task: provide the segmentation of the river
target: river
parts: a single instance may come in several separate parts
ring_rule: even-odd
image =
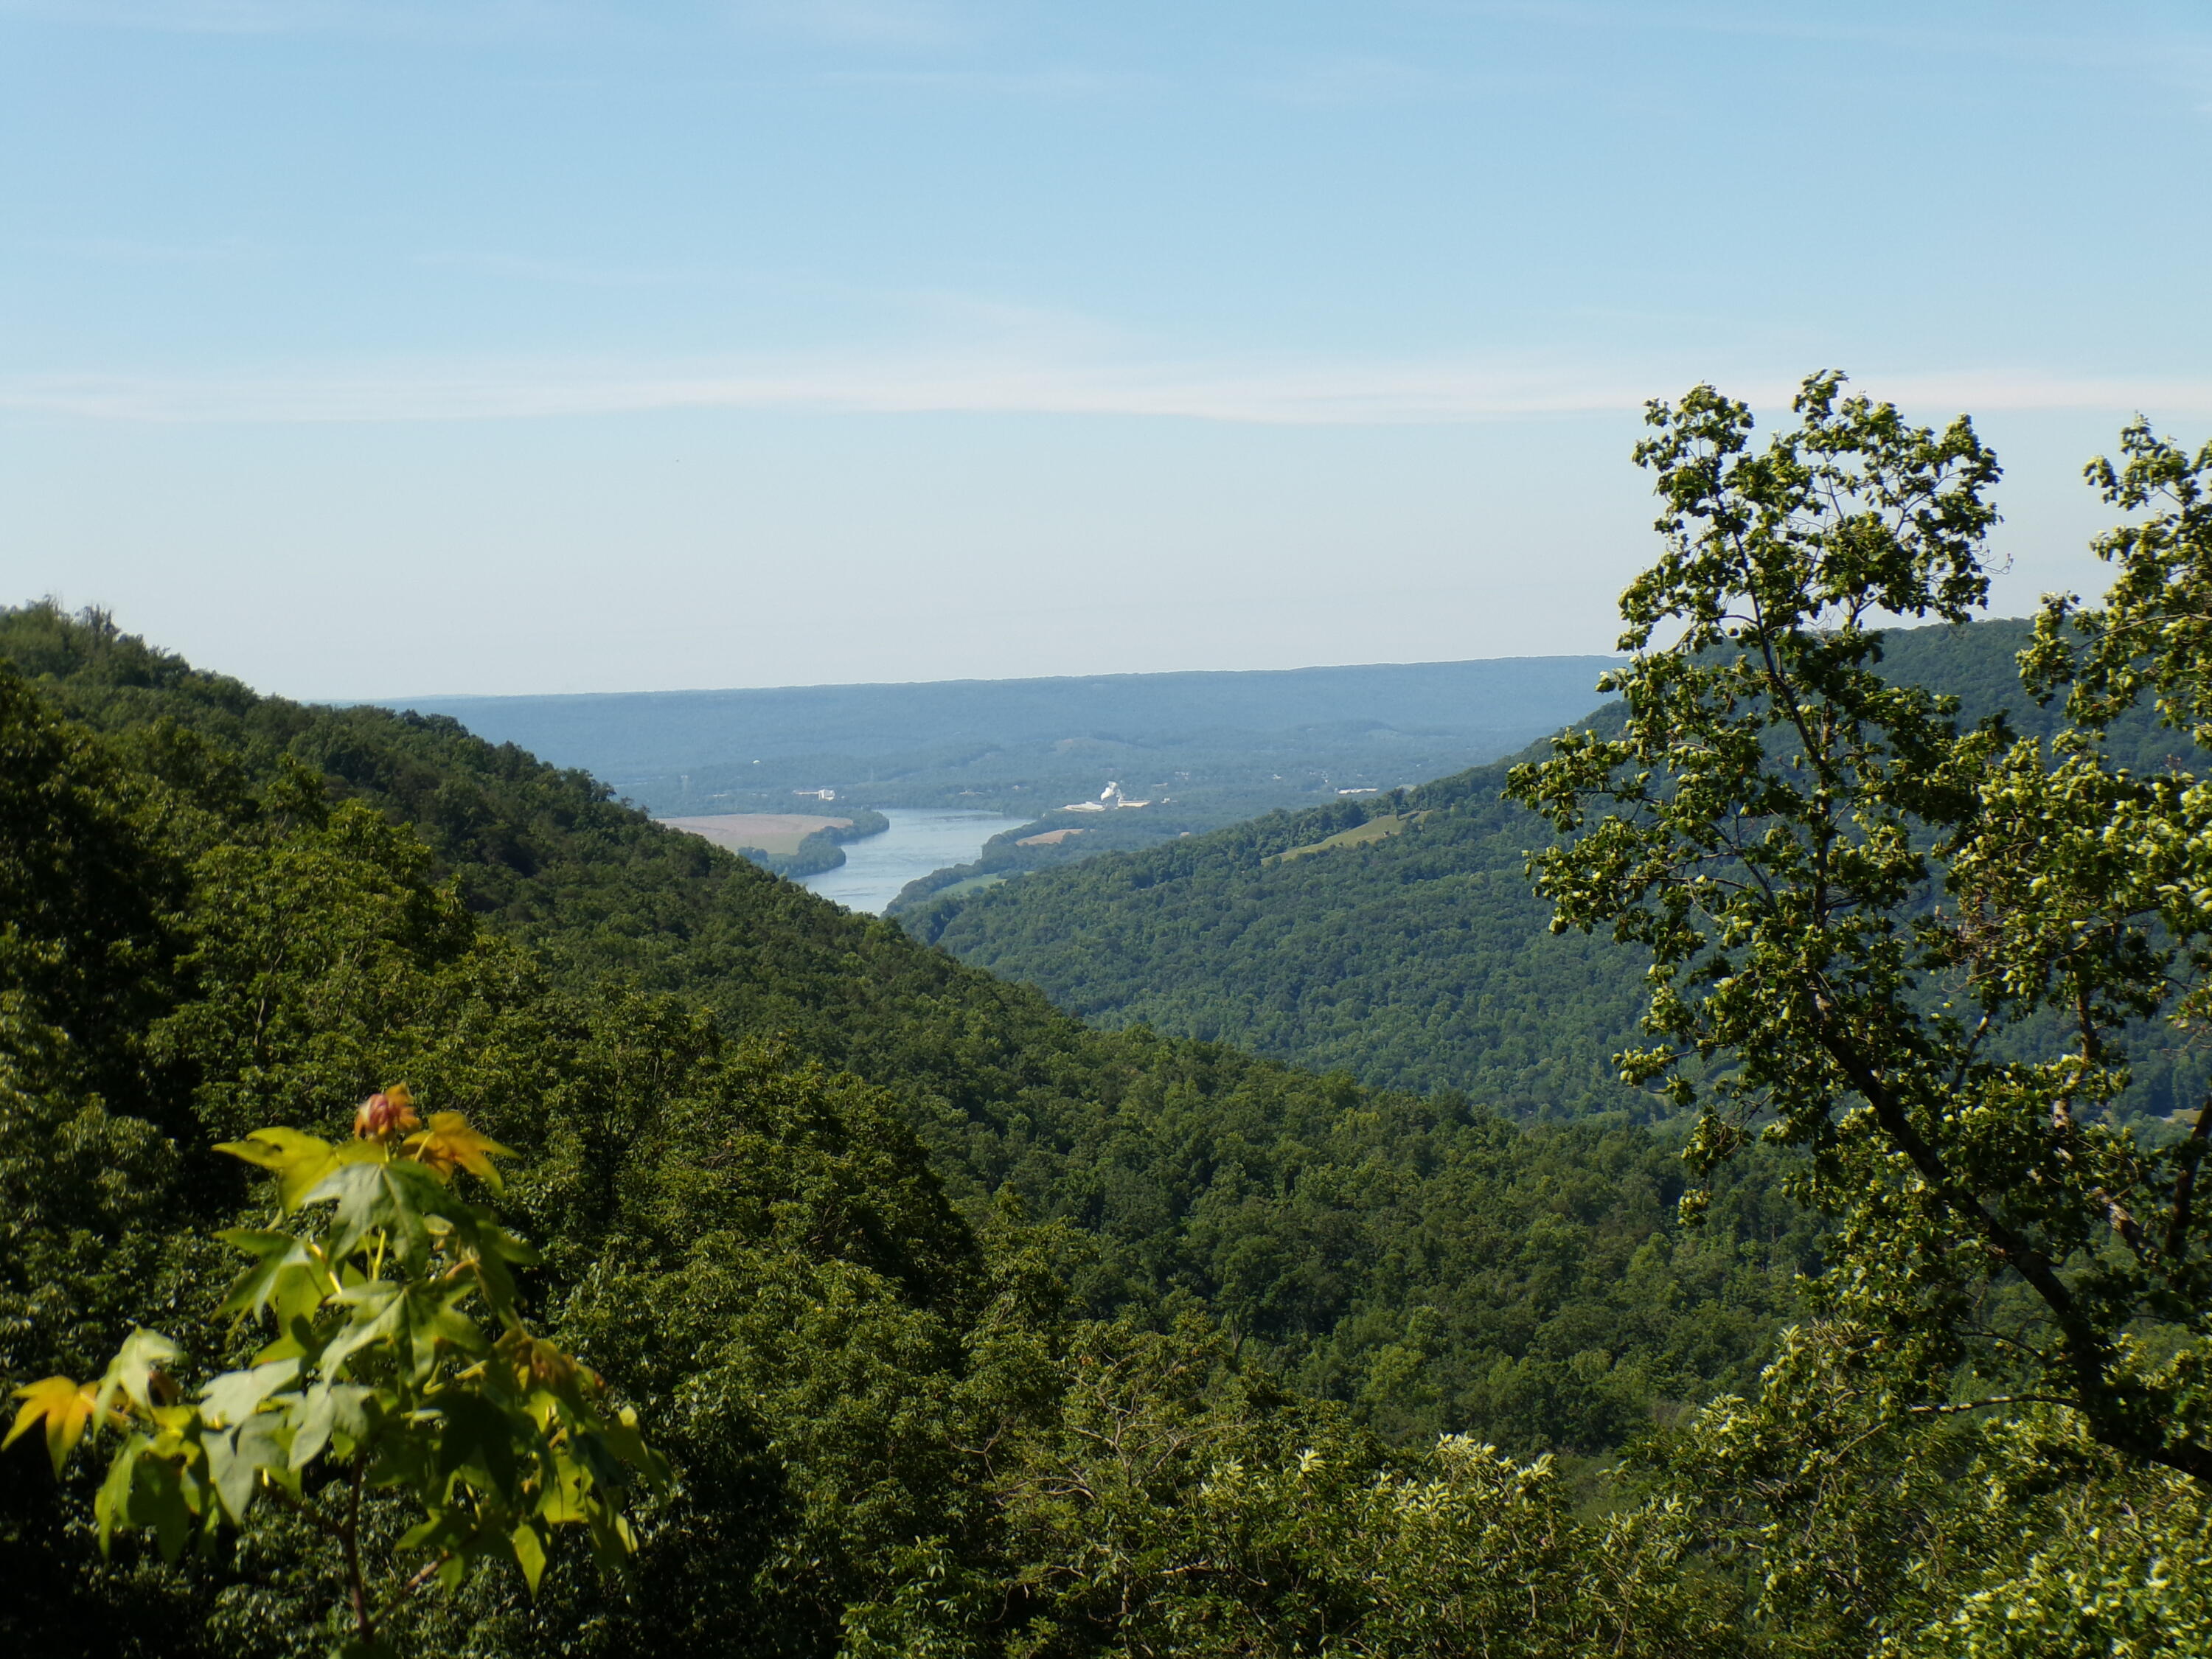
[[[881,810],[890,826],[880,834],[844,844],[846,862],[841,866],[804,879],[803,885],[813,892],[855,911],[878,914],[908,883],[938,869],[972,861],[990,838],[1024,820],[993,813],[957,810],[892,808]]]

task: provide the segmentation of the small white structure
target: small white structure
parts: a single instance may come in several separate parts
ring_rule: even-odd
[[[1133,809],[1147,807],[1154,803],[1150,799],[1131,799],[1124,794],[1118,781],[1109,781],[1096,800],[1069,804],[1060,810],[1066,811],[1094,812],[1126,808]]]

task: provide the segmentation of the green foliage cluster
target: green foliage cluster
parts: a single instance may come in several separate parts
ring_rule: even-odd
[[[119,1528],[151,1529],[164,1560],[174,1565],[189,1540],[211,1553],[223,1525],[242,1526],[264,1498],[312,1522],[337,1547],[353,1632],[342,1650],[350,1659],[389,1656],[362,1548],[364,1494],[402,1492],[423,1517],[398,1541],[432,1558],[392,1594],[400,1601],[434,1577],[452,1589],[487,1560],[514,1565],[533,1592],[542,1580],[551,1528],[583,1525],[603,1566],[621,1567],[637,1542],[619,1501],[625,1486],[666,1483],[665,1464],[644,1444],[632,1411],[606,1414],[600,1380],[530,1328],[518,1311],[514,1272],[540,1259],[486,1209],[451,1191],[453,1173],[465,1167],[496,1189],[493,1157],[512,1155],[448,1112],[422,1127],[404,1086],[371,1097],[356,1116],[356,1139],[334,1145],[281,1126],[217,1149],[273,1171],[278,1206],[265,1226],[226,1230],[221,1239],[250,1258],[216,1311],[268,1322],[273,1337],[246,1365],[215,1376],[190,1401],[170,1372],[183,1352],[165,1336],[136,1328],[96,1383],[57,1375],[17,1389],[22,1407],[3,1446],[42,1425],[57,1480],[87,1431],[112,1430],[121,1437],[93,1504],[103,1553]],[[301,1225],[303,1208],[333,1204],[327,1226]],[[309,1483],[343,1493],[337,1505],[310,1502]]]
[[[1570,732],[1510,783],[1565,838],[1534,864],[1558,929],[1603,927],[1649,957],[1644,1043],[1621,1056],[1623,1075],[1699,1114],[1689,1162],[1711,1169],[1758,1136],[1805,1152],[1791,1190],[1838,1220],[1839,1271],[1820,1282],[1822,1312],[1862,1331],[1905,1399],[1994,1391],[2066,1407],[2092,1440],[2137,1461],[2212,1480],[2203,1375],[2212,1348],[2212,1235],[2193,1196],[2212,1101],[2202,1096],[2185,1139],[2150,1147],[2110,1111],[2130,1082],[2128,1033],[2150,1021],[2183,1038],[2203,1024],[2212,956],[2212,873],[2200,861],[2212,793],[2179,767],[2145,775],[2112,762],[2094,729],[2155,682],[2167,721],[2212,730],[2212,670],[2185,629],[2212,538],[2194,466],[2136,427],[2125,474],[2104,469],[2107,499],[2156,515],[2100,544],[2124,576],[2077,654],[2069,601],[2053,600],[2028,659],[2034,681],[2079,684],[2069,712],[2091,723],[2044,742],[2015,735],[2001,715],[1961,728],[1956,700],[1876,673],[1884,615],[1964,619],[1988,592],[1978,556],[1997,465],[1964,416],[1939,435],[1842,391],[1832,374],[1805,383],[1797,428],[1753,450],[1748,410],[1706,387],[1653,416],[1638,460],[1657,473],[1667,552],[1623,597],[1626,718],[1618,737]]]

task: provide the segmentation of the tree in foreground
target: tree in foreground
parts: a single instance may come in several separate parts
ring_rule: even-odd
[[[1830,1268],[1812,1287],[1814,1319],[1767,1378],[1763,1420],[1794,1457],[1771,1492],[1817,1486],[1818,1447],[1841,1445],[1838,1378],[1861,1429],[1964,1420],[2023,1432],[2008,1466],[2062,1487],[2091,1466],[2154,1474],[2195,1514],[2212,1470],[2206,1379],[2212,1308],[2212,1218],[2197,1189],[2212,1109],[2142,1134],[2117,1121],[2134,1047],[2187,1041],[2203,1026],[2212,942],[2212,789],[2190,769],[2211,732],[2212,448],[2192,459],[2137,426],[2125,433],[2125,465],[2091,467],[2110,502],[2142,516],[2096,544],[2118,575],[2106,610],[2051,599],[2022,666],[2039,696],[2069,686],[2070,725],[2049,744],[2016,738],[2001,718],[1962,728],[1954,700],[1882,678],[1881,627],[1898,617],[1960,624],[1984,606],[1995,460],[1965,418],[1936,433],[1819,375],[1804,382],[1794,425],[1754,450],[1749,410],[1706,386],[1651,410],[1638,461],[1656,473],[1666,552],[1624,595],[1620,730],[1574,732],[1511,775],[1510,794],[1548,818],[1560,839],[1531,862],[1558,930],[1601,928],[1649,951],[1648,1047],[1620,1056],[1624,1076],[1698,1114],[1689,1158],[1708,1170],[1757,1136],[1797,1152],[1796,1195],[1835,1218]],[[2178,735],[2166,770],[2137,775],[2100,752],[2104,726],[2148,695]],[[1981,1452],[1952,1446],[1944,1473],[1961,1474]]]
[[[301,1516],[336,1552],[351,1634],[338,1651],[351,1659],[389,1653],[379,1628],[391,1609],[434,1578],[452,1589],[483,1562],[512,1562],[535,1591],[556,1528],[580,1527],[604,1566],[620,1565],[636,1541],[621,1506],[627,1488],[665,1484],[665,1465],[644,1443],[632,1413],[609,1411],[598,1378],[520,1318],[512,1270],[536,1258],[487,1208],[461,1200],[452,1178],[465,1169],[496,1189],[499,1147],[450,1112],[420,1121],[406,1090],[392,1087],[362,1106],[352,1140],[334,1145],[292,1128],[267,1128],[221,1149],[274,1175],[277,1207],[271,1226],[220,1235],[250,1260],[217,1311],[263,1324],[273,1335],[245,1367],[214,1376],[191,1399],[169,1370],[181,1357],[176,1343],[137,1328],[98,1381],[52,1376],[15,1391],[22,1402],[8,1442],[42,1427],[56,1474],[89,1432],[105,1430],[118,1438],[94,1505],[104,1548],[118,1529],[151,1528],[166,1559],[245,1522],[257,1502],[269,1501]],[[392,1575],[371,1559],[363,1498],[382,1492],[410,1499],[417,1518],[397,1542],[403,1557],[428,1554],[418,1568]]]

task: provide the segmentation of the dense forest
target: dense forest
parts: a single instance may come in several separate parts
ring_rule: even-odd
[[[1389,795],[1267,817],[1158,848],[1134,849],[936,898],[918,887],[894,912],[909,930],[973,964],[1042,989],[1058,1004],[1096,1023],[1219,1041],[1316,1070],[1341,1070],[1376,1088],[1460,1091],[1519,1118],[1579,1118],[1593,1112],[1648,1112],[1650,1098],[1621,1085],[1608,1058],[1634,1042],[1644,997],[1642,957],[1601,936],[1549,932],[1550,908],[1532,890],[1524,866],[1550,833],[1534,815],[1503,795],[1513,762],[1501,762]],[[1971,721],[2002,710],[2021,734],[2048,737],[2060,714],[2022,694],[2014,662],[2031,631],[2025,621],[1893,629],[1884,639],[1884,672],[1900,684],[1942,687]],[[2192,1056],[2161,1045],[2138,1056],[2130,1110],[2154,1119],[2194,1107],[2203,1070]],[[2114,725],[2105,744],[2120,763],[2154,772],[2195,746],[2142,708]],[[1620,720],[1617,707],[1595,712],[1586,724],[1607,729]]]
[[[399,1075],[529,1156],[511,1203],[547,1260],[533,1291],[559,1329],[665,1421],[690,1507],[659,1520],[635,1587],[610,1603],[585,1579],[532,1613],[514,1585],[491,1591],[500,1612],[459,1651],[532,1651],[588,1609],[602,1651],[678,1638],[692,1650],[814,1651],[862,1612],[886,1621],[939,1549],[963,1573],[1020,1571],[1015,1474],[961,1444],[1073,1433],[1065,1389],[1107,1363],[1133,1404],[1218,1420],[1210,1434],[1341,1437],[1349,1479],[1449,1434],[1601,1460],[1663,1414],[1752,1379],[1819,1237],[1760,1170],[1723,1193],[1719,1225],[1685,1234],[1673,1216],[1686,1177],[1671,1148],[1618,1117],[1527,1131],[1467,1102],[1376,1094],[1204,1044],[1092,1031],[1012,988],[611,801],[601,785],[471,738],[452,721],[263,699],[88,618],[32,606],[4,618],[10,998],[0,1363],[11,1380],[88,1370],[132,1320],[173,1322],[252,1194],[209,1148],[264,1122],[341,1125],[361,1095]],[[83,1551],[88,1482],[54,1486],[28,1442],[4,1458],[10,1580],[40,1590],[0,1610],[26,1652],[287,1652],[305,1583],[268,1577],[280,1540],[246,1540],[233,1559],[167,1569],[126,1546],[104,1567]],[[994,1605],[988,1625],[1004,1639],[1044,1614]]]
[[[90,1656],[1085,1655],[2181,1656],[2212,1644],[2212,1398],[2204,1383],[2212,1227],[2194,1192],[2212,1111],[2138,1137],[2126,1109],[2136,1036],[2198,1025],[2212,957],[2212,798],[2189,769],[2115,764],[2212,737],[2212,469],[2133,429],[2112,499],[2157,514],[2100,544],[2123,568],[2106,611],[2061,605],[2000,643],[2057,704],[2049,744],[1959,711],[1909,679],[1872,618],[1972,614],[1992,461],[1965,422],[1936,435],[1814,377],[1798,403],[1805,428],[1744,459],[1749,411],[1704,388],[1652,414],[1668,550],[1628,594],[1621,708],[1558,739],[1505,777],[1542,905],[1572,935],[1609,931],[1585,978],[1614,996],[1626,948],[1644,953],[1643,1046],[1608,1059],[1606,1018],[1553,1039],[1557,1094],[1391,1091],[1150,1028],[1103,1031],[884,921],[850,915],[451,720],[264,698],[84,615],[38,605],[0,615],[0,1360],[21,1408],[0,1464],[1,1630],[14,1651]],[[1342,872],[1496,802],[1468,781],[1242,832],[1259,870]],[[1650,1123],[1574,1081],[1610,1066],[1666,1103]],[[493,1350],[468,1322],[524,1309]],[[360,1175],[290,1184],[303,1157]],[[518,1466],[510,1428],[556,1458]]]

